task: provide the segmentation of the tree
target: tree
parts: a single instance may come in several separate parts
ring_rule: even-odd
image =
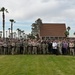
[[[2,12],[3,24],[3,39],[5,39],[5,16],[4,12],[8,13],[7,8],[6,10],[3,6],[0,10],[0,12]]]
[[[15,23],[14,19],[10,19],[9,21],[11,22],[11,38],[13,38],[13,23]]]
[[[16,32],[13,32],[14,36],[15,39],[17,34],[16,33]]]
[[[21,34],[21,29],[17,28],[18,34],[18,38],[20,38]]]
[[[21,29],[17,28],[17,33],[19,38],[19,30]]]
[[[66,32],[64,33],[67,38],[69,34],[69,32],[68,31],[64,31]]]
[[[6,32],[6,39],[7,37],[7,30]]]
[[[75,31],[73,34],[75,35]]]
[[[33,34],[28,34],[28,38],[33,39],[35,39],[35,35],[34,37]]]
[[[22,30],[21,33],[22,38],[24,38],[24,30]]]
[[[40,24],[42,24],[42,20],[39,18],[34,22],[39,25]]]
[[[2,36],[2,31],[0,31],[0,39]]]
[[[65,32],[65,36],[68,37],[69,36],[69,32],[71,28],[68,26]]]
[[[40,34],[40,29],[42,24],[42,20],[39,18],[35,21],[36,22],[32,24],[32,32],[31,33],[35,36],[38,34]]]
[[[69,32],[71,28],[68,26],[67,28],[68,32]]]
[[[8,28],[9,32],[9,39],[10,37],[10,28]]]

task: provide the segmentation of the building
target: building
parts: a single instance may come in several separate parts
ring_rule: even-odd
[[[32,24],[32,33],[35,37],[38,33],[38,36],[42,39],[46,39],[55,38],[59,39],[57,38],[65,38],[66,25],[63,23],[41,23],[43,22],[39,19],[40,20],[38,24],[38,22]],[[38,21],[38,20],[37,19],[37,21]]]
[[[40,36],[42,39],[47,38],[45,39],[54,38],[65,38],[65,34],[66,28],[65,24],[61,23],[44,23],[41,25],[40,32]]]

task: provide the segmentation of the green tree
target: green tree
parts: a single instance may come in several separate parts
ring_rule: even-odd
[[[10,37],[10,28],[8,28],[9,32],[9,39]]]
[[[65,32],[65,36],[68,37],[69,36],[69,32],[71,28],[68,26]]]
[[[39,25],[40,24],[42,24],[42,20],[39,18],[34,22]]]
[[[21,33],[22,38],[24,38],[24,30],[22,30]]]
[[[73,34],[75,35],[75,31]]]
[[[16,33],[16,32],[13,32],[14,36],[15,39],[17,34]]]
[[[65,33],[65,37],[68,37],[69,36],[69,32],[67,31],[65,31],[64,35]]]
[[[35,39],[35,35],[34,37],[33,34],[28,34],[28,38],[33,39]]]
[[[6,39],[7,37],[7,30],[6,32]]]
[[[18,34],[18,38],[20,38],[21,34],[21,29],[17,28]]]
[[[14,19],[10,19],[9,21],[11,22],[11,38],[13,38],[13,23],[15,23]]]
[[[5,13],[4,12],[8,13],[7,9],[4,8],[6,7],[2,7],[0,10],[0,12],[2,12],[3,24],[3,39],[5,39]]]
[[[71,28],[68,26],[67,28],[68,32],[69,32]]]
[[[18,27],[17,29],[18,39],[19,37],[19,33],[20,29]]]
[[[32,32],[31,33],[35,36],[38,34],[40,34],[40,28],[42,24],[42,20],[39,18],[35,21],[36,22],[32,24]]]

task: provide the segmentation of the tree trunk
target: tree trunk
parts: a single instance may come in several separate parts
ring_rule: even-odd
[[[4,10],[3,13],[3,41],[5,38],[5,19]]]
[[[11,40],[13,37],[13,22],[11,22]]]

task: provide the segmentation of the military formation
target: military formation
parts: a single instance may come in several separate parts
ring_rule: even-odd
[[[63,55],[75,55],[75,41],[73,40],[64,40],[66,39],[60,40],[55,40],[57,39],[49,40],[43,40],[29,39],[25,40],[23,39],[19,40],[21,39],[7,40],[5,40],[5,41],[1,39],[0,42],[0,55],[9,55],[24,54],[48,54]]]

